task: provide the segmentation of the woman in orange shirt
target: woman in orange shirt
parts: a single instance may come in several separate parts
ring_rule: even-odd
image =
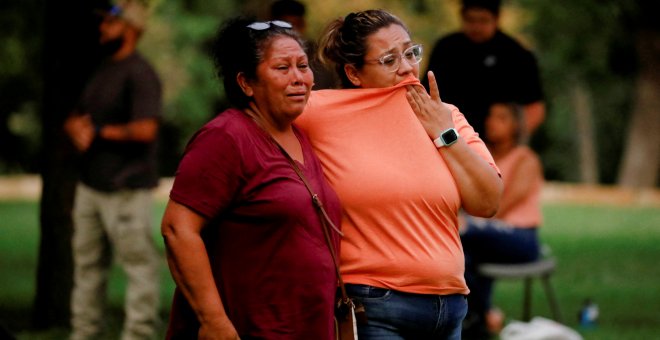
[[[468,217],[461,233],[461,239],[464,248],[466,264],[466,280],[471,292],[468,299],[469,313],[465,323],[466,335],[480,337],[488,332],[495,333],[501,326],[501,318],[495,310],[491,311],[492,279],[478,274],[477,267],[484,262],[493,263],[522,263],[536,260],[539,255],[539,244],[537,230],[542,221],[540,205],[540,194],[543,181],[542,166],[537,155],[529,147],[520,144],[522,110],[515,103],[496,103],[491,106],[485,122],[485,131],[488,147],[502,175],[504,189],[498,212],[492,219]]]
[[[337,193],[343,206],[342,228],[345,234],[341,244],[341,270],[349,295],[365,305],[367,322],[358,325],[359,339],[460,339],[462,321],[467,309],[466,295],[469,291],[464,279],[464,258],[458,232],[458,212],[461,208],[476,216],[490,217],[496,212],[501,191],[501,182],[492,158],[484,144],[457,108],[441,101],[433,73],[429,74],[431,93],[427,93],[418,80],[423,47],[413,42],[405,25],[396,17],[382,10],[369,10],[350,14],[329,24],[319,45],[323,58],[333,63],[344,89],[314,91],[303,113],[295,123],[307,132],[324,168],[325,175]]]

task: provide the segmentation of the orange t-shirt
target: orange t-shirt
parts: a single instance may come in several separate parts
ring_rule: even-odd
[[[326,176],[338,194],[344,210],[342,225],[345,235],[341,243],[341,271],[345,282],[369,285],[413,293],[442,295],[469,292],[464,279],[464,258],[457,227],[457,216],[460,205],[458,188],[447,165],[418,120],[405,97],[405,84],[420,84],[417,79],[405,81],[393,87],[381,88],[313,91],[304,112],[295,123],[307,133],[321,161]],[[474,150],[496,168],[492,158],[484,144],[456,107],[449,105],[455,125],[460,135]]]

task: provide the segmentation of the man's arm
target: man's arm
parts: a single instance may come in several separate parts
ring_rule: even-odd
[[[543,101],[539,100],[525,105],[523,107],[525,122],[525,127],[527,136],[531,136],[542,123],[545,119],[545,105]]]
[[[519,88],[520,102],[524,103],[523,108],[525,123],[525,131],[527,136],[531,136],[544,121],[546,113],[539,67],[535,57],[530,51],[525,51],[519,64],[519,73],[520,77],[519,84]]]
[[[99,137],[107,140],[122,142],[142,142],[146,143],[154,141],[157,137],[158,127],[158,119],[154,118],[146,118],[122,124],[110,124],[101,126],[97,128],[98,134]]]

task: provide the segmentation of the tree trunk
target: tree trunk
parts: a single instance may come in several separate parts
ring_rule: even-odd
[[[73,148],[62,131],[62,123],[73,108],[84,84],[91,71],[98,63],[98,28],[99,17],[94,14],[93,9],[102,5],[102,1],[77,0],[61,2],[46,2],[44,51],[43,56],[44,91],[42,110],[42,142],[41,173],[43,184],[40,206],[40,224],[41,238],[39,248],[36,291],[33,309],[33,327],[40,329],[55,327],[66,327],[69,323],[70,296],[72,285],[72,267],[71,244],[72,226],[71,213],[77,174],[76,168],[77,158]]]
[[[630,187],[653,187],[658,185],[660,166],[660,32],[654,31],[642,31],[637,35],[636,46],[640,67],[640,72],[636,84],[636,94],[622,161],[619,174],[619,185]]]
[[[573,104],[576,116],[576,131],[579,149],[579,157],[580,177],[582,182],[592,184],[598,183],[598,178],[597,155],[595,145],[595,137],[593,124],[591,98],[590,92],[585,87],[581,81],[577,80],[573,86],[572,95]]]

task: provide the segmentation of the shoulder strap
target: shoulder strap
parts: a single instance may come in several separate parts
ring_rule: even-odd
[[[248,114],[256,124],[270,139],[279,149],[285,157],[305,186],[311,197],[312,201],[320,219],[325,239],[331,255],[335,268],[342,297],[343,302],[351,302],[346,291],[342,276],[341,275],[336,251],[329,233],[331,229],[338,233],[341,237],[343,234],[334,224],[327,214],[319,197],[313,190],[303,173],[289,154],[255,118],[250,114]]]
[[[310,194],[315,207],[321,221],[325,239],[333,261],[342,295],[342,298],[345,302],[349,300],[340,271],[336,251],[330,236],[330,228],[343,237],[343,234],[334,224],[327,214],[319,197],[312,189],[302,172],[295,162],[284,148],[271,136],[271,140],[276,144],[301,180]]]

